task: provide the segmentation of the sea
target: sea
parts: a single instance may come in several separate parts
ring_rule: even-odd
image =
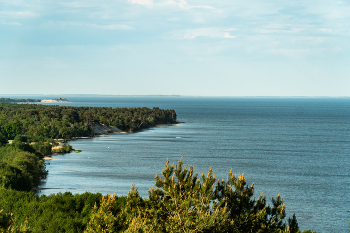
[[[348,232],[350,219],[350,98],[263,98],[196,97],[136,96],[73,96],[66,98],[71,102],[63,103],[45,103],[72,106],[115,107],[156,107],[176,110],[179,125],[162,125],[132,134],[115,134],[89,139],[71,140],[70,144],[76,149],[83,152],[56,156],[45,163],[49,172],[47,179],[41,184],[41,195],[62,192],[80,193],[87,192],[99,192],[103,194],[115,193],[119,196],[126,196],[134,183],[141,196],[147,197],[149,188],[154,186],[156,173],[161,176],[166,160],[176,163],[180,160],[189,165],[194,165],[199,175],[207,172],[211,165],[217,179],[226,178],[231,169],[234,174],[244,174],[248,185],[254,184],[254,198],[264,195],[271,204],[271,197],[282,196],[285,204],[287,217],[291,217],[295,213],[301,230],[311,229],[317,232]]]

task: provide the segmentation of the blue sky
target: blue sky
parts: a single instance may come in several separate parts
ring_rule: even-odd
[[[126,95],[168,95],[219,96],[350,96],[350,1],[320,0],[316,1],[302,0],[237,1],[227,0],[104,0],[99,1],[29,0],[0,0],[0,94],[103,94]]]

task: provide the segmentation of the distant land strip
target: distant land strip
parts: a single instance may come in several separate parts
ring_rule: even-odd
[[[17,98],[13,99],[11,98],[2,98],[4,97],[0,98],[0,102],[11,103],[29,103],[46,102],[67,102],[69,101],[65,98],[49,99],[39,100],[41,99],[21,99]]]

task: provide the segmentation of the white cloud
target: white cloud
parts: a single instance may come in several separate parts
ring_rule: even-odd
[[[91,24],[78,22],[60,21],[49,21],[42,24],[41,25],[42,28],[49,28],[64,27],[62,28],[69,27],[90,27],[98,29],[107,30],[130,30],[134,29],[133,27],[123,24],[109,24],[105,25],[95,24]]]
[[[263,34],[269,34],[276,33],[280,34],[283,33],[298,33],[304,30],[303,28],[292,28],[290,29],[259,29],[259,32]]]
[[[231,36],[229,32],[225,32],[224,34],[224,38],[236,38],[236,36]]]
[[[79,2],[77,1],[73,1],[75,2],[64,3],[60,3],[64,6],[74,8],[90,7],[92,7],[91,5],[87,5],[86,3]]]
[[[154,4],[153,3],[153,1],[151,0],[129,0],[127,1],[133,4],[150,5]]]
[[[1,24],[8,25],[19,26],[23,25],[17,22],[9,22],[1,21]]]
[[[198,8],[215,9],[214,7],[205,5],[197,5],[193,6],[188,4],[186,0],[167,0],[160,3],[158,4],[163,5],[171,5],[178,6],[180,8],[185,9]]]
[[[177,3],[177,5],[181,8],[185,9],[198,8],[203,8],[214,9],[214,7],[204,5],[192,6],[188,5],[188,3],[184,0],[179,0]]]
[[[235,31],[240,30],[236,28],[231,28],[223,30],[226,32]]]
[[[92,24],[91,26],[95,27],[96,28],[107,30],[129,30],[134,29],[133,27],[126,25],[117,24],[107,25],[100,25]]]
[[[171,17],[173,18],[169,18],[166,20],[173,21],[180,21],[181,20],[180,17]]]
[[[326,28],[321,28],[317,30],[319,31],[328,33],[332,33],[332,29]]]
[[[153,0],[128,0],[128,2],[133,4],[148,5],[155,5],[162,6],[173,5],[183,9],[200,8],[215,9],[214,7],[205,5],[189,5],[186,0],[168,0],[158,1],[155,3],[154,4]]]
[[[29,11],[4,11],[0,12],[0,17],[5,18],[34,18],[38,16],[37,14]]]
[[[309,53],[310,53],[310,49],[285,49],[281,48],[279,49],[271,49],[266,51],[266,52],[271,53],[279,54],[290,57],[301,56],[305,55]]]
[[[347,9],[343,10],[344,9],[338,10],[334,10],[329,13],[328,16],[331,19],[343,19],[350,18],[350,12],[348,7]]]
[[[230,35],[230,33],[225,31],[218,28],[200,28],[196,29],[193,29],[187,30],[185,34],[183,36],[184,39],[194,39],[194,38],[202,36],[206,37],[225,38],[233,38],[237,37],[235,36]]]

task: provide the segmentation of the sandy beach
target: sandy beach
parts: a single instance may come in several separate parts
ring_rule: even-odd
[[[69,140],[86,139],[92,139],[95,137],[108,137],[108,134],[125,134],[128,132],[123,131],[118,128],[113,126],[109,126],[102,124],[95,124],[95,125],[91,127],[95,134],[95,136],[91,137],[73,137]],[[63,146],[64,142],[63,141],[62,143],[63,139],[58,139],[59,143],[59,145],[52,147],[52,151],[59,149]],[[51,156],[56,155],[57,155],[57,153],[53,153],[53,154],[45,156],[43,159],[44,160],[51,160],[56,158]]]

